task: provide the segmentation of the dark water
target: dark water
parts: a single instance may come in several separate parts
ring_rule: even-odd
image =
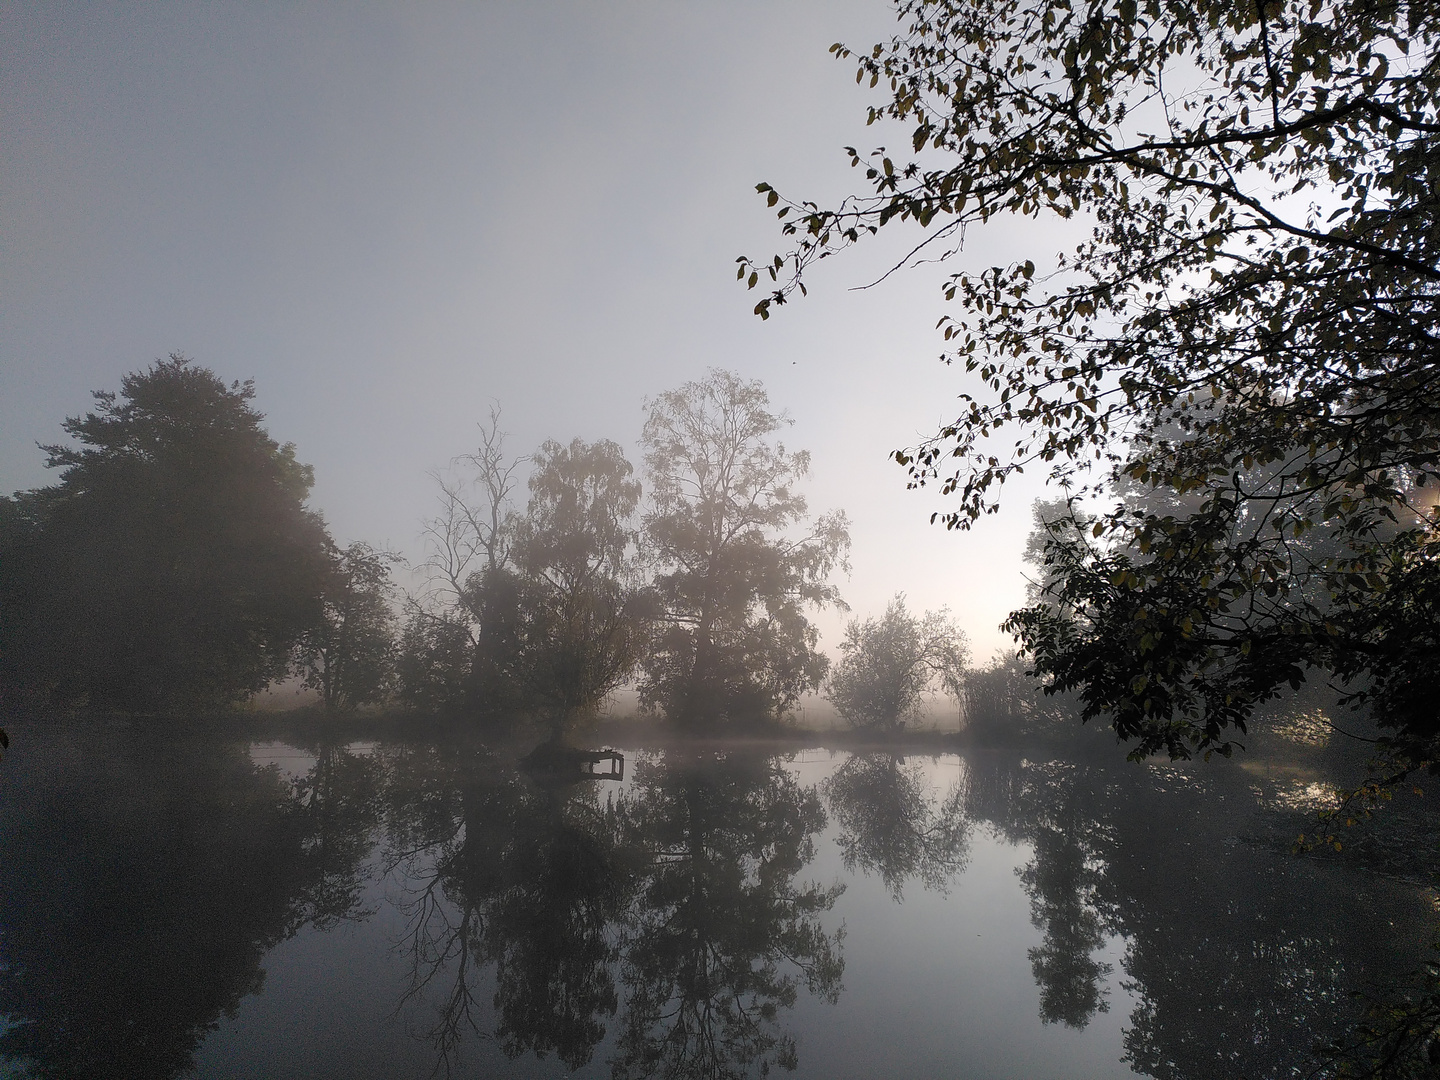
[[[732,1077],[790,1068],[807,1077],[1273,1077],[1305,1074],[1311,1048],[1355,1018],[1352,990],[1385,985],[1423,958],[1436,918],[1430,893],[1339,859],[1298,858],[1287,851],[1311,784],[1230,766],[1183,769],[1029,759],[1016,751],[934,756],[624,747],[624,780],[575,780],[573,762],[521,772],[518,749],[471,742],[255,743],[100,728],[25,728],[0,772],[0,1041],[6,1076],[145,1077],[367,1077],[492,1076]]]

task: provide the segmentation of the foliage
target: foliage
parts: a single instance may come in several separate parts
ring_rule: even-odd
[[[1395,730],[1393,750],[1410,767],[1433,759],[1440,590],[1432,490],[1440,467],[1440,385],[1432,378],[1437,292],[1437,9],[1420,3],[1288,0],[1236,5],[1210,0],[1102,0],[1079,9],[1065,0],[901,0],[902,34],[863,53],[836,46],[884,96],[868,119],[908,125],[910,155],[849,152],[868,189],[828,210],[759,187],[798,245],[789,256],[739,268],[753,288],[766,272],[780,287],[756,306],[762,316],[784,301],[814,263],[898,220],[917,224],[940,257],[958,253],[966,228],[1005,214],[1091,221],[1092,235],[1047,275],[1030,259],[950,276],[944,293],[960,310],[942,320],[951,361],[978,375],[984,391],[962,395],[963,412],[922,446],[895,454],[917,484],[935,481],[960,500],[945,524],[962,528],[994,507],[1004,478],[1033,463],[1074,484],[1085,465],[1189,501],[1173,514],[1118,508],[1095,521],[1088,536],[1055,534],[1046,556],[1059,606],[1031,605],[1007,624],[1056,687],[1079,690],[1088,716],[1106,714],[1138,754],[1226,750],[1254,706],[1316,666],[1334,673]]]
[[[968,652],[965,636],[944,609],[927,612],[918,618],[907,611],[903,594],[897,594],[882,619],[850,620],[840,647],[842,658],[829,679],[827,696],[842,717],[856,727],[898,727],[917,716],[922,694],[936,684],[953,697],[961,697]]]
[[[508,456],[498,408],[492,408],[488,422],[480,424],[478,449],[453,460],[451,473],[432,475],[440,494],[440,512],[423,526],[429,550],[422,567],[430,576],[430,590],[411,602],[401,646],[399,686],[401,700],[418,707],[452,710],[470,708],[494,715],[521,706],[511,670],[515,661],[519,585],[510,567],[510,549],[516,518],[512,498],[525,458]]]
[[[409,707],[426,711],[443,711],[456,707],[465,701],[470,683],[474,656],[474,644],[468,624],[456,613],[447,611],[436,613],[411,603],[398,645],[396,664],[396,689],[399,700]]]
[[[1024,732],[1030,706],[1039,695],[1041,687],[1026,675],[1026,663],[1011,651],[995,655],[986,667],[968,672],[965,683],[965,707],[966,729],[969,733],[996,739],[1012,738]]]
[[[773,413],[764,387],[727,371],[713,370],[705,377],[650,400],[641,439],[649,478],[650,506],[644,520],[646,552],[656,571],[654,589],[663,613],[640,687],[642,702],[686,723],[777,715],[823,679],[829,661],[817,650],[818,633],[805,617],[804,607],[842,603],[828,576],[837,568],[847,569],[848,521],[839,511],[811,520],[805,498],[793,486],[809,472],[809,454],[789,451],[773,436],[792,421],[783,413]]]
[[[632,676],[643,657],[642,701],[686,720],[774,716],[823,678],[827,663],[803,608],[839,601],[827,578],[842,562],[849,542],[843,513],[810,520],[805,500],[792,487],[808,470],[808,454],[789,452],[770,436],[790,420],[771,411],[763,387],[726,372],[716,372],[651,401],[643,438],[652,497],[638,538],[634,521],[642,489],[618,443],[548,442],[526,459],[509,459],[493,412],[477,453],[457,460],[471,475],[440,479],[442,511],[428,526],[432,592],[413,604],[401,651],[402,699],[500,713],[545,713],[556,722],[595,706]],[[520,464],[531,464],[529,505],[521,515],[511,503]]]
[[[320,623],[328,538],[320,518],[304,507],[313,472],[265,433],[251,382],[229,384],[178,355],[123,378],[120,393],[98,392],[96,411],[64,421],[64,429],[79,445],[47,445],[48,465],[62,470],[59,484],[6,499],[0,521],[0,588],[6,613],[0,647],[6,683],[71,704],[145,712],[217,707],[241,699],[286,672],[296,642]]]
[[[1080,711],[1073,694],[1049,692],[1043,679],[1036,677],[1029,663],[1014,650],[997,652],[985,667],[972,669],[965,674],[964,695],[965,732],[972,737],[987,743],[1003,743],[1040,737],[1048,740],[1067,735],[1073,738],[1082,733],[1074,722]]]
[[[577,711],[594,708],[635,670],[644,630],[634,553],[634,517],[641,491],[621,448],[612,441],[547,442],[526,459],[506,459],[493,413],[479,452],[463,460],[476,470],[471,481],[442,481],[443,513],[426,528],[433,542],[428,564],[440,586],[428,604],[415,604],[406,638],[402,696],[416,704],[469,705],[489,713],[543,711],[559,722]],[[523,516],[508,505],[520,463],[531,463],[529,504]]]
[[[396,645],[392,601],[394,590],[389,568],[400,558],[388,552],[378,551],[360,541],[341,549],[332,547],[329,553],[330,566],[324,590],[324,623],[306,633],[298,651],[306,686],[319,692],[323,706],[328,710],[376,703],[384,699],[393,684]]]
[[[577,438],[567,446],[548,440],[532,458],[535,467],[529,481],[531,496],[526,515],[515,525],[514,558],[525,582],[518,633],[521,643],[516,674],[527,699],[564,715],[594,707],[631,675],[639,658],[643,632],[633,553],[635,537],[633,520],[641,495],[640,483],[632,479],[633,468],[617,443],[606,440],[588,444]]]
[[[1069,539],[1084,534],[1093,527],[1093,521],[1070,500],[1061,498],[1045,500],[1037,499],[1031,505],[1032,529],[1028,536],[1023,559],[1038,572],[1037,577],[1027,579],[1026,595],[1028,604],[1058,606],[1054,595],[1060,578],[1045,560],[1053,530],[1058,530]]]
[[[1440,965],[1431,959],[1409,977],[1404,986],[1382,998],[1365,995],[1355,995],[1367,999],[1366,1017],[1343,1038],[1334,1040],[1327,1048],[1326,1072],[1339,1080],[1408,1080],[1434,1076],[1440,1065]]]

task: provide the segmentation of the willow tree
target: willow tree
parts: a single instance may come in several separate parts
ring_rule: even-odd
[[[1389,726],[1400,772],[1435,759],[1440,642],[1440,565],[1433,491],[1440,474],[1440,381],[1435,380],[1440,281],[1437,7],[1365,0],[902,0],[899,35],[868,50],[833,47],[879,95],[867,120],[907,131],[901,151],[848,152],[864,180],[857,194],[827,208],[759,186],[795,247],[765,263],[741,259],[741,278],[776,285],[755,307],[763,318],[794,294],[814,264],[891,226],[910,225],[924,257],[954,256],[957,269],[944,284],[946,361],[970,372],[956,417],[923,443],[894,453],[915,484],[937,484],[957,501],[943,523],[961,529],[995,508],[1005,478],[1036,466],[1083,498],[1128,483],[1170,494],[1098,515],[1083,532],[1060,520],[1045,550],[1050,601],[1013,613],[1008,624],[1044,676],[1081,694],[1087,718],[1105,715],[1137,754],[1228,750],[1257,704],[1310,676],[1334,678]],[[1047,263],[1044,243],[1005,266],[965,265],[965,232],[1015,216],[1088,222],[1089,239]]]

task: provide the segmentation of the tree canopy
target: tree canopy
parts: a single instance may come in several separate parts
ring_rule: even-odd
[[[901,0],[899,35],[868,50],[833,47],[880,96],[867,121],[908,128],[903,151],[848,152],[865,181],[859,193],[827,208],[759,186],[796,246],[764,264],[741,258],[740,275],[752,288],[768,277],[776,286],[755,308],[763,318],[794,294],[814,264],[898,222],[922,230],[912,255],[962,260],[965,231],[1004,214],[1090,223],[1090,239],[1049,261],[1038,251],[1004,266],[960,268],[945,281],[947,361],[974,375],[955,419],[923,444],[895,452],[914,484],[937,483],[958,501],[943,522],[961,529],[995,508],[1004,479],[1034,465],[1071,490],[1072,521],[1058,522],[1046,552],[1048,601],[1015,613],[1007,625],[1054,688],[1078,690],[1088,717],[1106,715],[1137,753],[1227,750],[1256,705],[1285,687],[1325,672],[1390,726],[1401,771],[1436,758],[1440,591],[1434,492],[1440,472],[1440,384],[1434,379],[1440,252],[1435,190],[1440,164],[1436,9],[1422,3],[1306,0],[1229,4],[1209,0]],[[1123,483],[1170,494],[1156,500],[1100,506]],[[1073,518],[1088,497],[1097,511],[1082,534]]]
[[[514,557],[526,581],[519,617],[522,640],[519,674],[529,698],[563,714],[595,707],[633,672],[641,650],[642,628],[637,609],[638,576],[635,566],[635,516],[642,490],[620,446],[609,439],[590,443],[575,438],[566,446],[550,439],[533,455],[534,470],[528,482],[531,495],[526,515],[515,524]]]
[[[827,697],[846,721],[857,727],[897,728],[918,715],[923,694],[937,684],[946,693],[958,699],[961,695],[968,654],[966,639],[945,608],[915,616],[907,610],[904,594],[895,595],[881,619],[850,620],[840,645],[841,659],[828,680]]]
[[[5,608],[3,662],[6,684],[68,703],[146,712],[226,705],[257,690],[287,670],[300,635],[321,623],[328,540],[322,520],[305,506],[313,471],[265,432],[250,382],[226,384],[212,372],[178,355],[123,377],[120,392],[97,392],[95,410],[62,425],[74,443],[45,446],[49,466],[63,470],[58,484],[5,499],[0,522],[0,587]]]
[[[660,705],[675,719],[759,717],[788,708],[806,688],[817,688],[829,665],[804,608],[842,602],[828,576],[844,564],[849,547],[848,522],[842,510],[811,520],[806,499],[795,487],[810,469],[807,451],[789,451],[775,436],[791,419],[773,410],[762,384],[714,369],[705,377],[650,400],[642,435],[651,501],[644,519],[646,551],[656,571],[654,587],[662,613],[641,686],[642,701]]]
[[[414,705],[475,707],[496,716],[543,712],[556,724],[595,707],[639,670],[640,701],[678,722],[720,723],[776,717],[821,681],[828,666],[806,608],[840,602],[829,575],[843,566],[850,540],[843,511],[812,518],[797,485],[808,472],[809,454],[789,450],[774,436],[792,421],[771,407],[764,386],[724,370],[650,399],[640,441],[645,457],[646,502],[641,510],[642,484],[618,443],[549,440],[525,458],[508,457],[493,412],[477,453],[456,460],[465,476],[441,480],[442,513],[428,525],[433,590],[413,608],[400,649],[400,695]],[[511,497],[527,465],[530,499],[522,514]]]
[[[400,561],[400,556],[375,549],[364,542],[354,542],[343,549],[330,545],[328,571],[323,590],[323,621],[304,635],[297,654],[306,687],[319,693],[322,706],[328,710],[380,703],[388,694],[394,681],[395,643],[394,584],[390,575],[391,566]]]

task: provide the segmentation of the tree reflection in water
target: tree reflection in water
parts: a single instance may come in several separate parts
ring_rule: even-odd
[[[837,840],[846,869],[878,875],[896,902],[902,901],[905,882],[918,879],[925,888],[944,892],[950,880],[964,870],[969,856],[970,822],[965,810],[963,788],[957,785],[938,803],[921,761],[887,753],[851,756],[822,787],[840,830]]]
[[[602,1068],[621,1080],[655,1077],[731,1078],[794,1065],[804,1046],[788,1012],[806,992],[833,1003],[842,989],[837,886],[807,879],[829,806],[846,866],[877,876],[897,902],[910,882],[942,888],[964,869],[973,828],[986,826],[1024,852],[1017,874],[1041,937],[1017,975],[1039,985],[1040,1020],[1080,1028],[1105,1009],[1118,977],[1133,1002],[1118,1049],[1138,1074],[1169,1080],[1288,1077],[1312,1068],[1311,1047],[1342,1035],[1360,1012],[1350,992],[1393,983],[1416,963],[1434,915],[1420,889],[1354,867],[1292,857],[1287,843],[1304,823],[1258,810],[1249,773],[1228,766],[1200,771],[1027,760],[1005,751],[967,755],[957,788],[945,794],[926,781],[923,763],[886,753],[847,760],[818,791],[776,757],[740,751],[630,756],[627,784],[536,782],[516,770],[517,748],[407,742],[363,754],[334,743],[309,746],[315,762],[293,783],[252,763],[244,745],[211,737],[75,728],[28,730],[0,785],[0,1062],[34,1077],[171,1077],[187,1072],[206,1033],[262,985],[264,952],[296,931],[363,917],[381,823],[387,867],[407,889],[409,997],[444,1066],[467,1039],[489,1043],[511,1057],[555,1057],[567,1069]],[[930,905],[903,932],[943,936],[968,898],[959,890],[952,906]],[[929,1022],[943,1031],[946,1005],[937,1002]],[[377,985],[387,1011],[399,990]]]
[[[163,1078],[187,1072],[199,1043],[243,998],[261,990],[265,951],[308,924],[330,925],[360,915],[358,882],[361,862],[371,849],[376,821],[376,764],[332,748],[296,791],[274,770],[255,767],[244,744],[134,730],[52,732],[31,726],[22,752],[8,762],[0,814],[0,861],[5,883],[0,899],[4,960],[0,968],[0,1014],[9,1022],[0,1036],[0,1057],[24,1061],[24,1075],[43,1077]]]
[[[799,985],[832,1002],[840,991],[839,934],[826,933],[819,921],[841,889],[794,880],[814,855],[814,838],[826,821],[818,798],[770,758],[728,756],[677,763],[663,758],[639,764],[634,790],[622,798],[603,796],[593,783],[540,789],[488,751],[475,751],[447,767],[455,786],[448,793],[429,776],[398,784],[391,839],[396,863],[408,865],[411,978],[406,1000],[440,989],[438,1018],[427,1033],[448,1070],[467,1035],[494,1039],[507,1056],[556,1054],[572,1070],[589,1063],[620,1006],[617,977],[625,989],[625,1015],[612,1068],[615,1076],[736,1076],[774,1064],[795,1067],[795,1041],[779,1022],[780,1010],[795,1005]],[[481,1003],[482,987],[492,988],[493,1023]],[[439,762],[411,762],[412,771],[431,771]]]
[[[1046,776],[1045,797],[1029,809],[1028,837],[1035,854],[1018,875],[1031,900],[1033,924],[1044,934],[1042,944],[1027,951],[1041,996],[1040,1017],[1046,1023],[1058,1023],[1083,1029],[1097,1012],[1109,1012],[1104,985],[1114,968],[1094,957],[1114,928],[1113,913],[1100,890],[1106,868],[1098,853],[1097,823],[1085,817],[1079,802],[1089,778],[1083,769],[1051,762],[1037,767]]]
[[[627,996],[625,1021],[613,1070],[615,1077],[735,1077],[776,1065],[792,1070],[797,1064],[795,1039],[780,1023],[780,1010],[794,1006],[799,985],[833,1003],[841,991],[840,932],[826,932],[819,917],[831,909],[843,887],[796,880],[815,854],[814,837],[825,825],[825,814],[814,788],[805,788],[772,757],[725,752],[681,761],[665,758],[641,763],[636,770],[636,794],[623,805],[625,835],[645,853],[644,869],[627,929],[624,974]]]
[[[375,831],[382,817],[384,762],[372,753],[361,754],[333,742],[314,742],[298,747],[314,755],[316,763],[292,784],[292,811],[300,824],[303,847],[313,875],[312,883],[302,896],[298,912],[303,923],[327,930],[339,922],[367,918],[372,912],[364,907],[362,893],[368,875],[360,871],[367,862],[376,841]]]
[[[532,1052],[541,1058],[552,1052],[573,1070],[589,1062],[618,1006],[614,969],[617,952],[615,925],[632,891],[633,861],[618,844],[613,805],[601,801],[593,786],[538,789],[492,752],[474,749],[456,761],[438,763],[424,753],[421,767],[440,765],[454,785],[437,789],[433,770],[418,784],[400,786],[410,794],[394,806],[392,837],[398,863],[408,863],[411,979],[402,1004],[442,981],[446,984],[438,1019],[428,1032],[445,1067],[450,1067],[467,1033],[494,1038],[509,1058]],[[493,980],[493,1029],[479,1001],[477,986]]]
[[[1094,955],[1110,933],[1123,938],[1125,987],[1138,1000],[1123,1034],[1125,1060],[1141,1075],[1171,1080],[1329,1075],[1312,1052],[1360,1018],[1353,992],[1369,985],[1393,985],[1417,959],[1396,926],[1424,927],[1428,919],[1419,891],[1345,866],[1325,866],[1290,855],[1287,844],[1304,821],[1264,821],[1242,770],[1218,768],[1192,773],[1157,767],[1116,768],[1024,760],[1000,755],[971,760],[968,809],[1013,842],[1032,845],[1033,858],[1019,873],[1045,941],[1030,954],[1042,1001],[1041,1019],[1080,1026],[1105,1007],[1103,984],[1110,972]]]

